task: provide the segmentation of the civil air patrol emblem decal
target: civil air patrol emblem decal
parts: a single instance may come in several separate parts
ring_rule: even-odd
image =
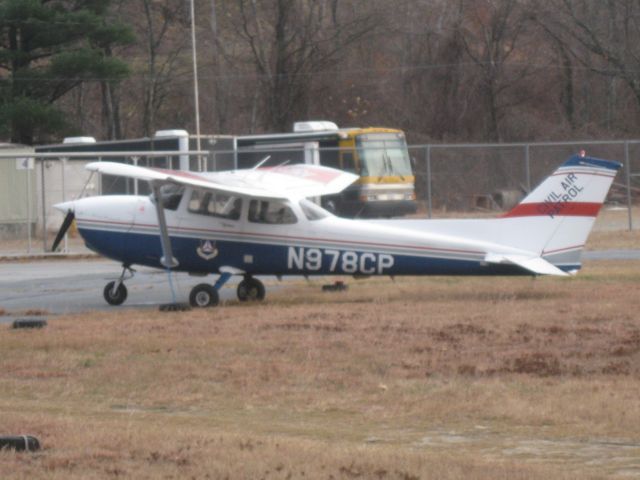
[[[216,245],[216,241],[212,242],[209,240],[204,240],[206,241],[201,241],[199,246],[196,251],[199,256],[205,260],[211,260],[218,256],[219,252]]]

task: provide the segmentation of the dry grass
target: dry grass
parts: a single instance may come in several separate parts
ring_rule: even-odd
[[[586,247],[587,250],[598,250],[621,249],[625,249],[636,250],[640,249],[640,230],[638,229],[632,231],[626,230],[612,231],[604,230],[592,232],[588,239]]]
[[[439,278],[351,281],[348,293],[320,293],[318,281],[273,293],[263,305],[228,304],[214,310],[164,314],[153,311],[119,310],[107,313],[90,312],[53,320],[46,329],[37,331],[1,330],[0,419],[4,432],[38,435],[45,448],[39,455],[0,453],[0,478],[445,478],[593,478],[640,474],[640,396],[640,324],[638,320],[640,271],[638,262],[590,262],[576,279]]]

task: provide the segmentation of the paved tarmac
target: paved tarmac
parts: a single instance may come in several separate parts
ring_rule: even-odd
[[[0,316],[0,322],[8,322],[17,317],[29,316],[29,311],[39,311],[47,315],[71,313],[93,310],[104,310],[118,308],[139,308],[143,307],[156,308],[161,304],[172,302],[172,295],[167,273],[162,271],[145,267],[134,267],[136,271],[135,276],[125,282],[128,290],[128,298],[122,306],[114,307],[107,304],[103,298],[103,289],[109,281],[117,279],[121,272],[121,266],[116,262],[103,259],[53,259],[49,260],[28,260],[0,262],[0,309],[4,310],[4,316]],[[200,283],[214,283],[217,277],[212,275],[207,277],[193,277],[183,273],[174,273],[172,277],[177,302],[188,302],[189,293],[192,287]],[[236,299],[236,287],[240,277],[233,277],[220,293],[221,300]],[[270,277],[260,278],[265,283],[270,282]]]
[[[119,277],[122,267],[116,262],[99,258],[93,259],[62,259],[5,261],[0,263],[0,311],[4,309],[4,315],[0,317],[0,322],[8,322],[17,317],[29,316],[29,311],[39,311],[46,315],[52,315],[95,310],[105,310],[117,308],[156,308],[160,304],[172,302],[172,294],[166,272],[139,266],[134,277],[126,281],[128,297],[124,305],[117,307],[110,306],[103,299],[103,289],[108,282]],[[212,275],[207,277],[192,277],[183,273],[174,273],[172,278],[177,302],[188,302],[189,293],[192,287],[203,282],[213,283],[217,277]],[[640,250],[607,250],[583,252],[583,258],[587,260],[640,260]],[[220,300],[231,300],[236,298],[235,288],[240,278],[234,277],[220,292]],[[267,296],[270,289],[279,288],[274,277],[265,277],[260,279],[267,284]]]
[[[624,249],[617,250],[613,250],[591,251],[587,251],[583,252],[582,256],[583,260],[640,260],[640,250],[622,250]]]

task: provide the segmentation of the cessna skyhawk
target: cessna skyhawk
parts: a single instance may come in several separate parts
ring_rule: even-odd
[[[263,300],[266,289],[255,275],[346,275],[361,276],[384,275],[570,275],[581,267],[581,251],[620,165],[616,162],[574,154],[509,212],[498,218],[480,219],[411,219],[365,220],[338,218],[319,206],[310,199],[340,192],[359,177],[349,173],[316,165],[294,165],[210,173],[163,170],[109,162],[92,162],[85,167],[91,171],[149,182],[152,194],[148,196],[115,195],[84,198],[55,205],[67,216],[54,244],[54,251],[74,218],[80,234],[89,248],[122,264],[122,276],[104,287],[104,297],[109,304],[118,305],[126,301],[127,291],[124,282],[133,265],[142,265],[199,275],[216,274],[216,282],[198,284],[190,292],[190,304],[197,307],[208,307],[218,304],[218,290],[234,275],[243,276],[236,291],[240,300]]]

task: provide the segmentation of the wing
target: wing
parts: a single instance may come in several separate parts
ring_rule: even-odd
[[[220,191],[241,196],[274,199],[304,198],[338,193],[359,178],[356,175],[327,167],[301,164],[249,170],[240,170],[210,173],[200,173],[142,167],[112,162],[93,162],[85,166],[88,170],[110,175],[121,176],[158,183],[173,183]]]

